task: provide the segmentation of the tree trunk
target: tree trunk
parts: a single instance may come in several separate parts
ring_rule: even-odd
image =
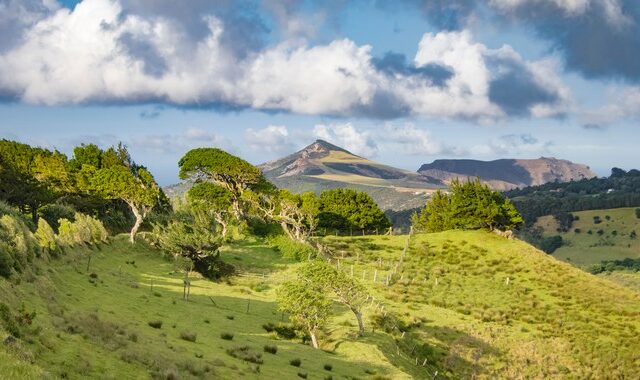
[[[216,214],[215,217],[216,221],[221,225],[222,229],[221,233],[223,238],[226,237],[227,233],[227,224],[222,215],[218,214]]]
[[[134,224],[130,232],[130,240],[131,244],[134,244],[135,240],[135,236],[143,220],[143,216],[138,209],[134,206],[130,204],[130,207],[136,219]]]
[[[309,330],[309,334],[311,338],[313,348],[318,349],[319,347],[318,341],[315,332],[315,330]]]
[[[290,230],[288,224],[284,222],[281,222],[280,224],[285,233],[289,236],[288,237],[292,239],[292,240],[296,240],[294,235],[293,234]]]
[[[362,316],[362,314],[359,310],[353,309],[352,310],[352,311],[357,319],[359,331],[359,336],[363,336],[365,332],[365,328]]]

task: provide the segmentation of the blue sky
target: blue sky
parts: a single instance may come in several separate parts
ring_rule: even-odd
[[[258,163],[289,154],[321,137],[371,159],[411,170],[437,158],[530,158],[553,156],[587,164],[603,176],[614,166],[625,168],[639,167],[636,146],[640,113],[640,5],[634,1],[619,0],[421,1],[247,1],[91,0],[57,2],[53,0],[0,0],[0,32],[5,37],[0,43],[0,136],[71,153],[74,145],[93,141],[104,147],[122,141],[128,145],[137,161],[150,167],[162,185],[177,181],[177,161],[189,148],[215,145]]]

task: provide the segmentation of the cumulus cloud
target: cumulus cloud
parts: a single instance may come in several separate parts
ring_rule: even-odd
[[[550,154],[554,144],[552,141],[541,141],[530,134],[507,134],[491,140],[486,144],[474,146],[470,148],[471,153],[475,155],[495,156],[522,155],[532,156],[539,155]]]
[[[590,109],[583,112],[580,118],[585,129],[604,129],[608,125],[621,121],[628,120],[640,120],[640,86],[633,86],[625,88],[614,87],[609,89],[608,94],[608,103],[601,107],[594,109]]]
[[[293,144],[290,138],[289,132],[286,126],[270,125],[262,129],[255,130],[251,128],[246,129],[244,135],[245,140],[253,150],[260,150],[272,153],[286,153],[293,150]]]
[[[172,134],[152,134],[141,136],[137,136],[131,139],[131,145],[136,148],[146,152],[159,154],[178,153],[183,153],[189,149],[201,147],[217,147],[232,152],[236,152],[237,148],[224,136],[215,132],[199,128],[188,128],[180,133]]]
[[[387,123],[379,137],[380,141],[383,141],[385,145],[392,145],[392,147],[404,154],[417,155],[433,155],[446,153],[449,154],[458,154],[462,153],[460,148],[447,147],[433,139],[430,132],[425,129],[417,127],[410,123],[402,125],[396,125]]]
[[[430,117],[494,119],[512,115],[542,117],[555,116],[565,111],[569,95],[549,62],[527,62],[508,46],[494,50],[474,41],[469,31],[428,33],[423,36],[413,62],[408,63],[404,56],[391,53],[379,59],[372,58],[372,46],[358,45],[350,39],[338,39],[326,44],[312,46],[303,38],[290,38],[267,46],[264,40],[264,22],[254,10],[232,2],[189,1],[189,5],[166,0],[83,0],[73,10],[44,6],[36,11],[9,9],[14,16],[20,12],[31,12],[30,27],[22,32],[19,42],[0,52],[0,98],[44,105],[97,103],[103,104],[162,103],[176,106],[233,109],[251,108],[260,110],[290,112],[302,114],[391,118],[417,115]],[[274,14],[289,15],[292,6],[273,4]],[[302,35],[306,34],[290,25],[290,33]]]
[[[373,157],[377,155],[378,151],[378,147],[370,131],[358,130],[349,122],[344,124],[319,124],[314,126],[313,133],[314,137],[327,141],[343,148],[357,155],[365,157]]]

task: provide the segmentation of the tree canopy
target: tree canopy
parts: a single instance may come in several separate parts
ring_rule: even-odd
[[[480,228],[507,230],[515,228],[523,224],[523,219],[510,201],[498,192],[492,190],[478,179],[464,182],[454,180],[450,186],[450,193],[437,191],[429,201],[419,215],[414,216],[414,227],[431,232],[435,232],[453,229],[482,229]]]
[[[383,212],[367,193],[349,189],[335,189],[322,192],[320,196],[319,227],[343,230],[356,229],[364,229],[368,230],[389,228],[391,224]]]
[[[189,151],[179,160],[180,178],[184,180],[189,179],[199,182],[207,181],[215,183],[225,188],[231,193],[233,210],[236,217],[242,216],[243,212],[241,205],[241,197],[246,191],[255,187],[259,187],[266,183],[260,170],[246,161],[238,157],[217,148],[197,148]]]

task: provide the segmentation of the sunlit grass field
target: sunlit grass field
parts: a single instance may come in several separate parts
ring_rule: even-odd
[[[575,221],[571,229],[564,233],[557,231],[558,225],[553,216],[546,216],[539,218],[537,224],[543,228],[546,235],[561,235],[566,244],[552,254],[557,258],[583,267],[606,260],[618,260],[626,258],[640,258],[640,237],[632,238],[632,230],[640,235],[640,220],[635,215],[635,208],[620,208],[616,209],[594,210],[571,213],[580,219]],[[596,223],[595,217],[599,217],[600,223]]]
[[[274,293],[279,283],[292,277],[297,263],[285,259],[257,239],[226,246],[221,255],[242,273],[226,282],[216,283],[192,276],[189,302],[183,299],[183,274],[144,243],[130,246],[123,237],[116,237],[111,245],[70,251],[60,258],[38,264],[37,273],[24,274],[20,280],[0,281],[0,298],[14,310],[37,311],[37,315],[23,340],[0,347],[0,378],[69,378],[73,379],[206,378],[322,379],[497,378],[636,378],[640,373],[638,330],[640,326],[640,294],[582,271],[540,252],[526,244],[478,231],[454,231],[414,236],[401,263],[399,262],[408,236],[376,236],[324,239],[332,253],[331,263],[365,283],[372,296],[364,310],[367,333],[359,338],[352,313],[338,307],[320,337],[322,351],[314,350],[297,338],[288,340],[266,331],[262,325],[284,321],[288,318],[277,310]],[[264,345],[277,345],[277,354],[264,352]],[[230,356],[244,348],[245,359]],[[292,359],[300,359],[300,368],[290,365]]]

